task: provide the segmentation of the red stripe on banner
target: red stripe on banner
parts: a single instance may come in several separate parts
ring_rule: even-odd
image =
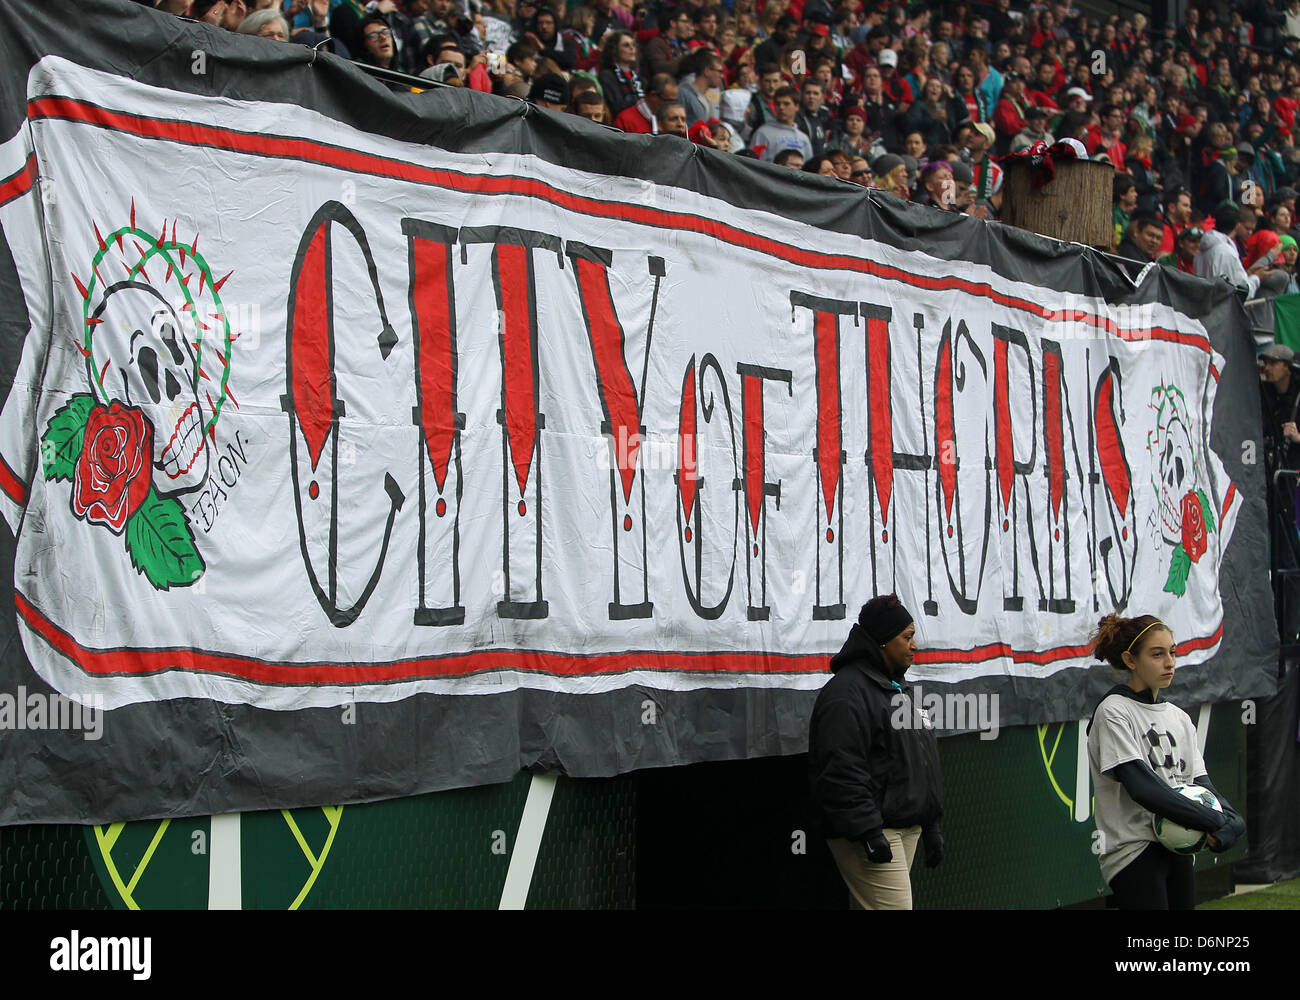
[[[818,463],[823,494],[826,523],[830,526],[839,482],[841,446],[841,419],[838,374],[838,319],[835,314],[818,311],[816,315],[817,415]]]
[[[333,419],[330,349],[330,313],[326,274],[327,262],[326,246],[330,221],[324,220],[314,235],[304,255],[295,291],[291,359],[294,410],[309,451],[312,470],[317,468]]]
[[[588,656],[532,650],[478,650],[467,653],[375,664],[275,663],[185,648],[93,650],[81,645],[15,591],[15,604],[20,617],[53,648],[93,676],[140,676],[178,669],[193,673],[223,675],[266,684],[319,685],[359,685],[466,676],[485,672],[509,670],[558,676],[594,676],[648,669],[660,672],[698,673],[819,673],[827,670],[828,654],[786,654],[766,652],[704,653],[646,651]]]
[[[53,648],[92,676],[140,676],[176,670],[234,677],[259,683],[297,685],[360,685],[455,677],[504,670],[560,676],[612,675],[637,670],[684,673],[813,674],[827,671],[829,654],[786,654],[760,651],[741,653],[707,653],[648,651],[613,654],[579,655],[532,650],[488,650],[375,664],[275,663],[186,648],[94,650],[79,644],[15,590],[15,608],[24,622]],[[1015,662],[1046,663],[1091,655],[1091,646],[1067,646],[1039,651],[1017,651],[1000,642],[970,650],[919,650],[914,663],[973,663],[1008,657]],[[1179,651],[1210,648],[1222,640],[1222,622],[1211,635],[1178,642]]]
[[[419,348],[417,363],[419,369],[421,421],[438,491],[443,491],[449,466],[455,429],[453,359],[448,278],[449,248],[443,243],[419,238],[412,240],[415,281],[414,296],[419,333]]]
[[[16,173],[0,182],[0,207],[28,192],[32,187],[37,175],[36,159],[34,154],[30,154],[23,168]]]
[[[505,417],[511,453],[521,497],[525,493],[536,439],[536,401],[533,366],[533,333],[531,329],[528,297],[530,293],[530,249],[516,244],[498,244],[496,250],[499,272],[502,318],[504,398]]]
[[[872,317],[867,319],[868,333],[868,370],[869,378],[868,399],[870,414],[872,460],[873,468],[872,472],[880,505],[882,522],[888,524],[893,472],[893,447],[890,387],[888,322]]]
[[[1121,448],[1119,429],[1116,425],[1111,402],[1113,391],[1113,373],[1108,370],[1098,393],[1097,410],[1094,418],[1097,432],[1097,447],[1103,478],[1115,509],[1122,516],[1127,508],[1131,484]]]
[[[955,421],[953,409],[950,350],[951,342],[945,337],[940,346],[940,353],[936,378],[936,442],[939,459],[939,477],[942,486],[946,520],[951,523],[956,484]]]
[[[1064,659],[1073,659],[1092,655],[1092,645],[1065,646],[1039,651],[1015,650],[1005,643],[995,643],[968,650],[945,650],[923,649],[916,652],[913,662],[917,664],[977,663],[1000,658],[1008,658],[1017,663],[1035,663],[1044,664]],[[1180,652],[1190,650],[1207,649],[1219,643],[1222,637],[1223,625],[1221,621],[1214,632],[1208,636],[1179,641],[1177,645]]]
[[[606,269],[598,263],[581,258],[574,258],[583,303],[590,329],[600,389],[610,423],[625,504],[629,502],[636,469],[636,456],[640,445],[639,420],[636,396],[624,355],[623,332],[616,317],[609,289]]]
[[[689,524],[696,495],[698,475],[698,445],[696,435],[695,361],[693,356],[684,377],[679,423],[678,490],[682,503],[684,522]]]
[[[0,455],[0,489],[16,503],[21,506],[25,506],[28,499],[28,488],[11,468],[4,458]]]
[[[998,336],[994,344],[995,358],[995,424],[996,458],[999,488],[1004,515],[1009,513],[1014,476],[1013,438],[1010,411],[1008,379],[1008,356],[1006,340]]]
[[[1063,489],[1064,459],[1063,436],[1063,419],[1061,401],[1061,384],[1059,368],[1059,356],[1049,350],[1043,353],[1045,409],[1044,415],[1049,481],[1049,500],[1052,510],[1052,520],[1059,522]]]
[[[166,120],[115,112],[69,98],[42,98],[28,102],[29,117],[81,122],[143,137],[176,142],[186,146],[207,146],[250,154],[326,165],[357,173],[486,195],[523,195],[578,212],[645,225],[699,233],[811,269],[858,272],[932,291],[960,290],[1030,314],[1045,322],[1077,324],[1083,322],[1125,340],[1163,340],[1210,352],[1208,337],[1160,328],[1121,328],[1108,318],[1080,312],[1059,313],[1029,300],[996,291],[988,284],[950,276],[928,277],[900,268],[846,255],[831,255],[792,247],[782,241],[762,237],[708,218],[573,195],[539,181],[507,176],[467,175],[453,170],[424,167],[394,158],[356,152],[312,140],[241,132],[233,129]]]
[[[745,474],[745,491],[748,510],[756,544],[762,504],[765,471],[763,444],[764,429],[763,422],[763,380],[760,376],[744,375],[743,380]]]
[[[1229,487],[1226,493],[1221,507],[1220,516],[1220,530],[1224,518],[1235,496],[1235,483],[1230,482]]]

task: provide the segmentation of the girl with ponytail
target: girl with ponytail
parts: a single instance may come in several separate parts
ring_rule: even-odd
[[[1195,907],[1194,858],[1169,851],[1155,837],[1152,820],[1155,815],[1208,834],[1211,851],[1227,851],[1245,831],[1244,820],[1212,786],[1197,743],[1195,726],[1184,711],[1159,696],[1171,684],[1175,671],[1176,646],[1170,628],[1150,614],[1127,619],[1111,613],[1100,620],[1091,645],[1097,657],[1128,676],[1103,696],[1088,727],[1088,754],[1095,795],[1094,815],[1101,840],[1100,867],[1120,909],[1191,909]],[[1223,807],[1223,814],[1173,791],[1177,786],[1194,784],[1210,789]]]

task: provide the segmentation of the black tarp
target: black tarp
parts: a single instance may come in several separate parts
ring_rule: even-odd
[[[1277,694],[1255,700],[1256,716],[1254,724],[1247,727],[1248,790],[1247,817],[1250,854],[1233,872],[1237,881],[1247,883],[1270,883],[1300,876],[1300,662],[1289,660]]]
[[[1245,501],[1220,572],[1225,618],[1221,649],[1211,661],[1181,678],[1177,700],[1188,705],[1270,693],[1277,638],[1268,610],[1263,465],[1248,460],[1241,444],[1260,438],[1253,349],[1239,301],[1229,290],[1162,267],[1151,270],[1139,285],[1110,257],[1020,231],[904,204],[892,198],[677,143],[651,146],[651,137],[627,137],[514,101],[453,89],[417,95],[395,93],[343,60],[290,44],[280,48],[161,14],[122,0],[10,0],[0,6],[0,141],[25,128],[28,72],[50,54],[153,86],[209,97],[297,105],[349,128],[456,151],[530,153],[562,168],[641,179],[704,194],[743,209],[773,213],[830,232],[862,235],[893,247],[985,265],[998,275],[1126,307],[1161,302],[1202,320],[1225,362],[1210,442]],[[581,718],[637,720],[648,697],[676,724],[648,735],[638,730],[632,751],[599,726],[572,725],[573,695],[537,690],[474,698],[472,706],[427,696],[360,708],[366,724],[340,741],[337,710],[314,708],[286,714],[194,699],[122,707],[101,742],[84,744],[79,733],[6,732],[0,742],[5,758],[22,763],[17,780],[0,778],[0,817],[6,822],[88,822],[351,802],[506,780],[521,768],[580,776],[606,775],[631,768],[796,753],[805,748],[806,722],[815,692],[775,688],[684,692],[637,689],[582,695]],[[1002,677],[971,682],[967,688],[1002,696],[1003,725],[1080,718],[1113,680],[1094,671],[1062,670],[1043,678]],[[0,619],[0,690],[49,691],[27,664],[12,612]],[[1,588],[13,592],[14,538],[9,528],[0,528]],[[21,348],[20,319],[12,302],[1,315],[7,351]],[[484,733],[494,734],[493,752],[462,753]],[[196,52],[204,56],[205,72],[194,72]],[[0,287],[11,288],[10,274],[0,274]]]

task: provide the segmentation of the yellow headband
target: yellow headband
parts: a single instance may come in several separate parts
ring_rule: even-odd
[[[1133,647],[1139,638],[1147,631],[1151,628],[1156,626],[1165,627],[1162,622],[1158,620],[1152,622],[1137,634],[1125,652],[1131,652]]]

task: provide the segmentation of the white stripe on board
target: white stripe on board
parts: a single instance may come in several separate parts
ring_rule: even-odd
[[[1208,736],[1208,730],[1212,706],[1209,704],[1205,704],[1200,707],[1197,723],[1197,740],[1198,746],[1203,758]]]
[[[1076,778],[1074,800],[1074,818],[1076,822],[1085,822],[1091,816],[1090,769],[1087,742],[1087,729],[1090,719],[1081,719],[1077,725],[1076,770]]]
[[[209,855],[209,910],[237,910],[242,908],[241,833],[240,813],[211,816],[208,847]]]
[[[499,907],[503,910],[522,910],[526,902],[557,779],[553,776],[535,775],[531,780],[505,882]]]

